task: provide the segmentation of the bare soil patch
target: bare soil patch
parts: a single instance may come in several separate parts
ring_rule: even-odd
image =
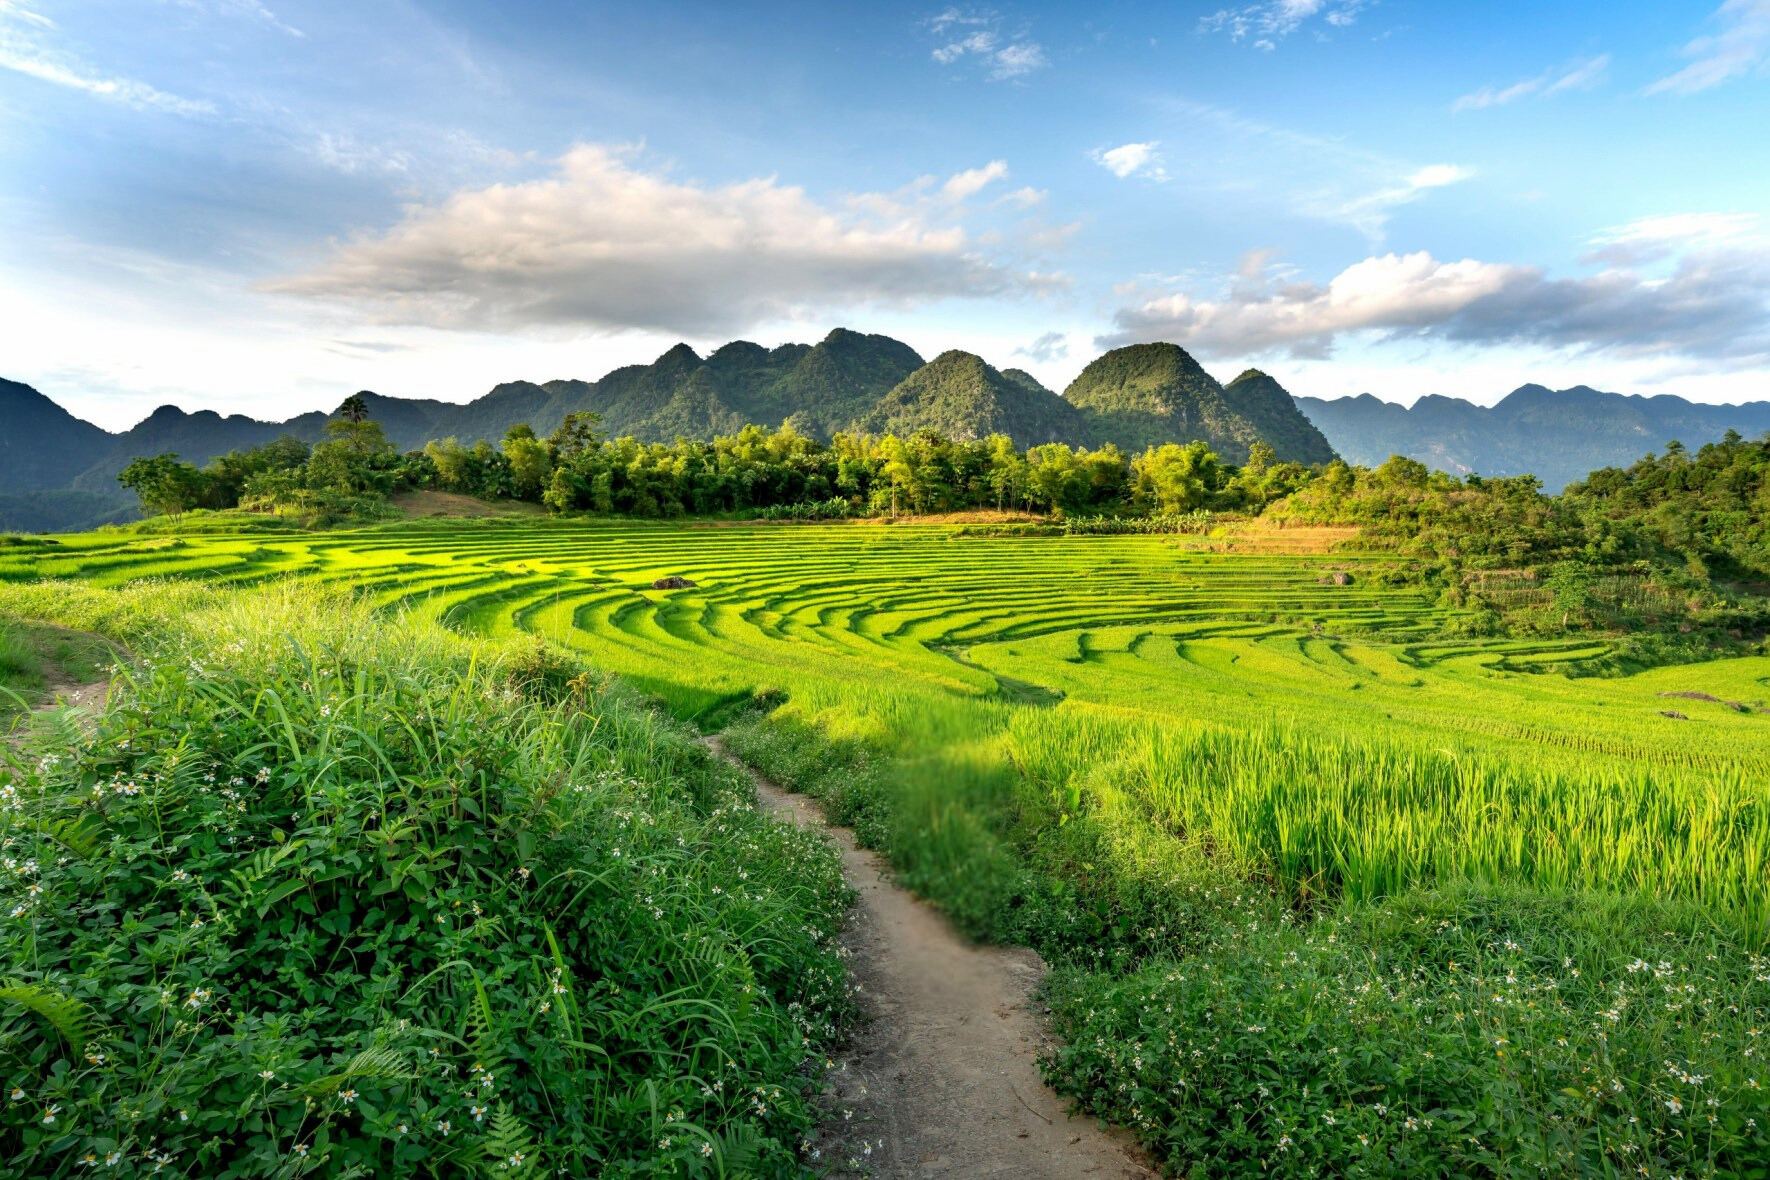
[[[390,503],[407,517],[460,517],[475,518],[514,515],[534,515],[544,511],[540,506],[521,501],[488,501],[467,495],[431,490],[415,490],[393,496]]]

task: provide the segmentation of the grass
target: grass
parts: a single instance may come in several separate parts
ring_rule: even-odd
[[[1770,1152],[1755,1122],[1770,1123],[1755,1077],[1755,1032],[1770,1022],[1758,956],[1770,941],[1770,658],[1754,656],[1620,674],[1609,641],[1458,639],[1459,612],[1416,589],[1385,586],[1386,557],[1221,537],[977,535],[961,524],[729,526],[496,519],[419,520],[325,534],[193,534],[175,546],[126,531],[72,536],[28,555],[0,554],[9,610],[63,615],[110,634],[144,629],[112,595],[91,595],[70,611],[65,580],[100,588],[166,578],[158,594],[201,594],[200,585],[352,587],[409,621],[502,644],[546,638],[705,727],[725,728],[730,747],[780,780],[817,794],[972,934],[1035,945],[1065,971],[1054,1001],[1070,1040],[1051,1076],[1084,1103],[1132,1126],[1179,1171],[1386,1174],[1731,1173]],[[1513,1048],[1465,1035],[1432,1049],[1443,1066],[1403,1075],[1386,1066],[1474,1011],[1482,989],[1507,974],[1521,1013],[1557,1015],[1479,1024]],[[1667,1105],[1665,1060],[1692,1076],[1729,1079],[1722,1106]],[[1193,1034],[1233,991],[1249,1025],[1296,1032],[1203,1042]],[[1681,999],[1661,976],[1651,1004],[1633,963],[1671,963],[1703,1000]],[[1563,1100],[1603,1059],[1615,1068],[1577,1117]],[[1361,1060],[1328,1099],[1309,1071],[1334,1056]],[[1366,1125],[1379,1104],[1397,1120],[1439,1132],[1403,1141]],[[1189,1014],[1130,1066],[1168,1005]],[[1267,1077],[1257,1120],[1242,1075]],[[1180,1101],[1204,1068],[1227,1081]],[[1747,705],[1745,710],[1666,694],[1698,691]],[[676,573],[697,587],[653,592],[651,581]],[[1469,964],[1525,955],[1500,977]],[[1451,932],[1432,944],[1411,937],[1415,921]],[[1349,1155],[1362,1134],[1383,1150]]]
[[[0,616],[0,718],[40,702],[52,686],[85,684],[99,681],[115,658],[115,647],[99,636],[42,623]]]
[[[0,749],[0,1066],[10,1099],[0,1108],[0,1155],[16,1175],[73,1175],[89,1166],[188,1175],[735,1175],[796,1175],[821,1055],[847,1005],[834,939],[849,898],[834,853],[809,835],[762,817],[741,774],[712,761],[685,733],[560,653],[531,642],[471,642],[421,619],[384,615],[339,590],[290,583],[251,592],[151,583],[114,592],[76,585],[5,593],[9,605],[112,631],[138,651],[96,727],[45,726]]]

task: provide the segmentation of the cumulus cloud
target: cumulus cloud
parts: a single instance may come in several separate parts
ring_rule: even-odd
[[[1121,179],[1140,175],[1153,180],[1166,180],[1167,176],[1163,167],[1157,141],[1129,143],[1110,149],[1095,149],[1089,153],[1090,158]]]
[[[1527,97],[1550,97],[1571,91],[1589,89],[1598,84],[1607,70],[1611,59],[1607,53],[1549,70],[1537,76],[1502,87],[1486,87],[1458,98],[1452,107],[1453,111],[1477,110],[1506,105]]]
[[[1322,23],[1334,28],[1344,28],[1353,24],[1362,10],[1368,6],[1367,0],[1265,0],[1263,2],[1221,9],[1200,19],[1200,32],[1228,34],[1236,42],[1252,38],[1253,47],[1266,51],[1274,51],[1278,40],[1295,33],[1319,17]]]
[[[1014,355],[1026,357],[1036,363],[1045,364],[1064,359],[1068,354],[1067,338],[1063,332],[1052,331],[1044,333],[1028,344],[1014,350]]]
[[[1770,67],[1770,0],[1726,0],[1710,20],[1720,28],[1718,32],[1696,38],[1683,47],[1682,55],[1692,60],[1688,66],[1646,87],[1647,94],[1691,94],[1706,90],[1738,77],[1765,73]]]
[[[1024,30],[1017,33],[1007,32],[1001,15],[991,10],[969,10],[949,8],[926,22],[926,26],[939,42],[931,51],[931,58],[941,65],[953,65],[967,61],[980,65],[989,81],[1001,81],[1019,79],[1049,65],[1043,47]]]
[[[1554,277],[1537,267],[1473,260],[1443,261],[1425,252],[1371,256],[1348,267],[1324,284],[1297,281],[1263,267],[1258,279],[1245,270],[1216,297],[1201,298],[1188,293],[1153,293],[1116,314],[1116,331],[1100,340],[1102,347],[1149,340],[1173,340],[1208,356],[1244,356],[1282,351],[1303,358],[1324,358],[1344,336],[1415,337],[1478,345],[1513,343],[1631,356],[1679,357],[1750,364],[1770,362],[1770,245],[1758,240],[1724,246],[1700,245],[1678,254],[1666,273],[1614,266],[1580,277]]]
[[[991,183],[1008,175],[1008,168],[1005,161],[995,160],[981,167],[962,171],[947,179],[941,187],[942,196],[954,201],[962,201],[976,194]]]
[[[343,244],[314,269],[268,284],[273,292],[364,303],[387,322],[479,329],[570,327],[616,331],[649,329],[701,336],[743,330],[769,320],[862,305],[907,306],[934,299],[1028,292],[1056,284],[1059,278],[1021,270],[984,253],[964,229],[964,200],[1007,171],[995,163],[953,177],[938,187],[929,179],[897,193],[865,193],[827,204],[769,177],[709,188],[637,168],[631,151],[583,144],[567,152],[550,178],[462,191],[437,206],[415,207],[391,230]]]

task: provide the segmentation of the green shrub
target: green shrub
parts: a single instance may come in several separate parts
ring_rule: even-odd
[[[816,1045],[832,1036],[846,994],[834,939],[849,897],[832,852],[812,835],[769,821],[753,807],[742,779],[654,715],[535,651],[472,647],[430,624],[382,619],[339,595],[271,589],[187,614],[121,683],[93,737],[53,733],[16,752],[0,744],[0,1050],[0,1154],[13,1174],[60,1175],[89,1160],[208,1176],[593,1173],[602,1175],[795,1174]]]
[[[1226,933],[1208,953],[1148,966],[1128,976],[1068,973],[1053,988],[1059,1029],[1068,1043],[1047,1060],[1052,1083],[1087,1096],[1093,1112],[1131,1127],[1160,1155],[1199,1176],[1318,1176],[1764,1175],[1770,1156],[1770,1098],[1760,1040],[1770,1019],[1770,963],[1711,930],[1701,914],[1646,902],[1466,886],[1404,895],[1315,923],[1253,923]]]

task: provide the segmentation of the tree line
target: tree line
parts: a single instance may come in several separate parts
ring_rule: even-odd
[[[1311,482],[1315,469],[1277,460],[1271,446],[1256,444],[1247,464],[1228,466],[1202,442],[1164,444],[1132,456],[1111,445],[1092,450],[1055,442],[1019,450],[1006,434],[964,442],[923,431],[906,437],[838,434],[826,445],[793,430],[751,426],[711,441],[651,442],[603,436],[595,413],[575,413],[544,438],[524,423],[511,427],[497,445],[443,438],[401,455],[353,397],[327,425],[325,439],[312,447],[292,437],[220,456],[201,469],[170,454],[134,460],[118,477],[150,513],[176,515],[194,508],[244,508],[334,519],[372,513],[375,504],[402,490],[431,489],[541,504],[556,512],[593,512],[653,517],[774,512],[841,502],[853,513],[901,515],[984,509],[1077,513],[1126,510],[1142,512],[1257,511]]]

